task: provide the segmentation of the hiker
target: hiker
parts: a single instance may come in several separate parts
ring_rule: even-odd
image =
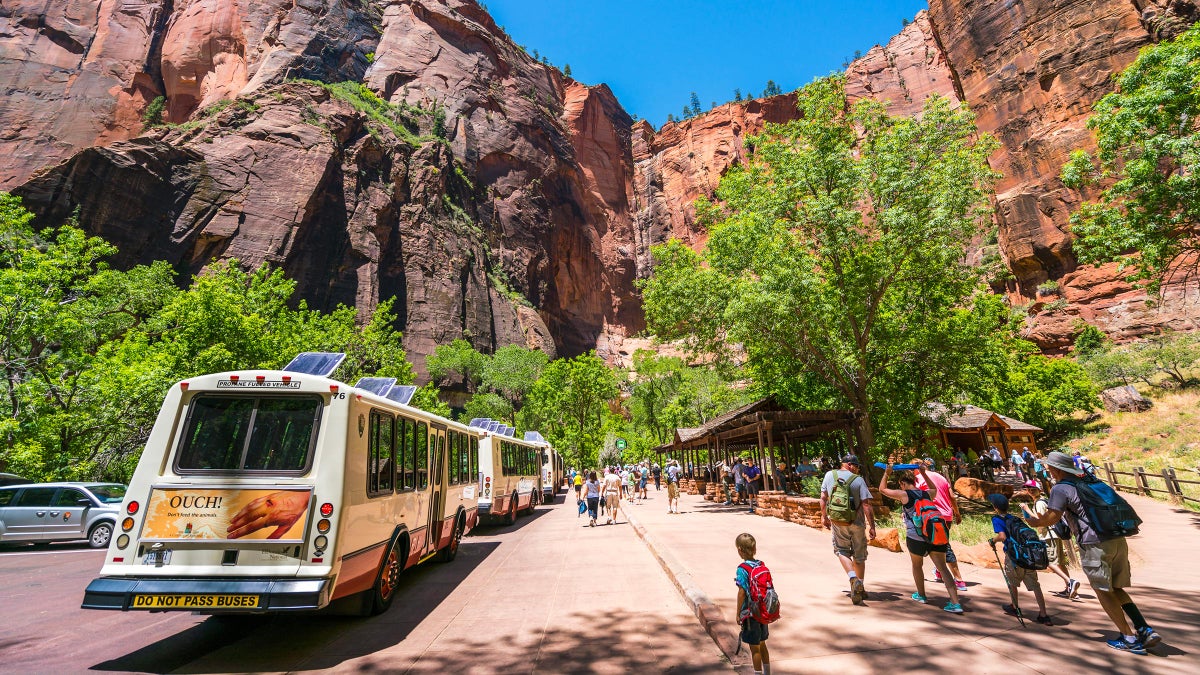
[[[631,504],[637,504],[637,498],[640,494],[637,488],[637,484],[640,480],[639,468],[635,466],[630,469],[627,469],[623,474],[627,498]]]
[[[656,489],[656,491],[660,491],[661,487],[661,478],[662,470],[660,466],[655,462],[652,467],[651,471]]]
[[[1037,527],[1037,531],[1041,540],[1047,545],[1047,555],[1049,563],[1047,569],[1061,578],[1066,586],[1064,591],[1055,594],[1069,599],[1076,598],[1080,586],[1079,582],[1070,577],[1068,570],[1069,564],[1069,545],[1052,527]],[[1037,482],[1031,480],[1025,487],[1034,500],[1033,509],[1022,503],[1020,507],[1027,521],[1045,515],[1049,508],[1048,502]]]
[[[767,643],[769,632],[768,625],[755,620],[750,611],[751,591],[751,576],[752,571],[763,566],[762,562],[756,559],[756,539],[748,533],[741,533],[735,540],[735,545],[743,563],[739,564],[735,579],[738,589],[737,605],[739,609],[739,623],[742,627],[739,638],[750,647],[754,673],[766,675],[770,674],[770,658]]]
[[[753,459],[748,459],[746,465],[743,470],[743,476],[745,480],[747,494],[747,498],[749,502],[749,513],[754,513],[757,505],[757,497],[760,490],[763,479],[762,471],[756,466]]]
[[[607,472],[604,482],[604,491],[606,503],[607,517],[607,524],[614,524],[620,507],[620,497],[622,482],[619,474],[614,470],[610,468]]]
[[[679,483],[681,472],[680,467],[674,459],[668,461],[667,474],[668,504],[668,514],[673,513],[678,514],[679,490]]]
[[[1003,612],[1012,616],[1020,616],[1020,611],[1016,604],[1016,599],[1021,583],[1025,584],[1026,589],[1033,592],[1039,608],[1039,613],[1036,618],[1037,623],[1048,626],[1053,624],[1047,612],[1044,596],[1035,570],[1023,568],[1017,565],[1011,550],[1013,544],[1008,537],[1008,528],[1014,517],[1009,514],[1009,500],[1005,495],[995,493],[987,495],[987,499],[994,509],[992,520],[993,531],[995,535],[988,543],[994,548],[997,543],[1003,543],[1005,552],[1003,573],[1014,603],[1002,605]]]
[[[583,477],[580,473],[575,473],[573,477],[573,484],[577,503],[581,500],[581,496],[582,488],[584,481]]]
[[[821,483],[821,504],[823,525],[831,529],[833,550],[849,579],[851,600],[854,605],[862,605],[867,598],[865,587],[865,564],[868,554],[868,542],[875,537],[876,531],[873,510],[869,500],[872,496],[865,480],[859,474],[862,465],[856,455],[847,455],[842,458],[841,469],[827,471]]]
[[[1028,520],[1031,527],[1052,526],[1064,517],[1079,547],[1081,565],[1103,609],[1120,633],[1117,638],[1106,642],[1113,649],[1145,656],[1146,650],[1160,644],[1163,639],[1148,623],[1126,590],[1132,585],[1126,537],[1109,535],[1102,539],[1097,529],[1098,523],[1090,522],[1076,485],[1085,477],[1085,470],[1076,466],[1071,457],[1062,452],[1054,451],[1048,454],[1044,462],[1056,483],[1051,489],[1046,515]]]
[[[724,505],[734,505],[735,490],[734,477],[731,465],[727,461],[721,464],[720,470],[722,483],[725,495]]]
[[[586,497],[587,509],[590,519],[589,526],[595,527],[598,515],[598,505],[600,501],[601,487],[595,471],[591,471],[586,484]]]
[[[923,564],[924,557],[929,556],[940,573],[949,595],[949,602],[943,607],[944,611],[956,614],[963,614],[953,577],[946,566],[947,529],[933,500],[938,489],[926,473],[925,464],[921,461],[918,465],[920,473],[929,487],[925,490],[917,490],[913,474],[907,471],[901,472],[897,478],[900,489],[891,489],[886,486],[892,471],[892,463],[887,465],[879,487],[880,493],[898,501],[903,505],[906,528],[906,538],[916,590],[911,596],[913,600],[923,604],[927,603],[924,581]],[[921,531],[926,525],[930,526],[939,541],[930,542]]]
[[[947,534],[953,525],[961,524],[962,520],[957,498],[949,482],[941,473],[929,469],[925,472],[933,482],[937,489],[933,500],[940,514],[947,524]],[[946,563],[953,575],[953,581],[958,591],[967,591],[967,586],[963,578],[951,543],[947,543],[946,554]],[[917,490],[928,490],[928,486],[923,476],[917,475],[914,479]],[[934,580],[939,583],[944,581],[940,572],[935,567],[934,574]],[[932,459],[925,457],[925,462],[932,466]]]
[[[735,457],[732,470],[736,493],[735,504],[743,504],[748,503],[747,490],[744,473],[745,465],[740,457]]]
[[[1017,478],[1018,482],[1024,483],[1026,479],[1023,469],[1025,464],[1025,460],[1021,453],[1014,448],[1011,457],[1010,461],[1013,471]]]
[[[640,472],[638,488],[640,499],[644,501],[648,498],[647,492],[647,488],[649,477],[649,467],[644,461],[639,467],[639,474]]]

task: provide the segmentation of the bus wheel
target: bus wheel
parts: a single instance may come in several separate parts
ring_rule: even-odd
[[[371,592],[372,600],[369,614],[374,615],[381,614],[387,610],[394,599],[404,563],[403,559],[404,553],[401,548],[401,542],[399,536],[393,543],[380,570],[375,584]]]
[[[511,505],[506,516],[504,521],[506,525],[514,525],[516,522],[518,514],[518,507],[519,505],[518,496],[514,493],[511,498]]]
[[[460,517],[457,521],[453,535],[448,545],[439,552],[438,560],[441,562],[450,562],[454,560],[457,555],[461,540],[463,536],[464,524]]]

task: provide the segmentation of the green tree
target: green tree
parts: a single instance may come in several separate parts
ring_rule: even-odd
[[[742,93],[739,88],[735,88],[734,93],[734,102],[742,102]]]
[[[514,413],[512,404],[507,400],[495,392],[478,392],[468,400],[464,407],[462,419],[467,420],[478,418],[485,418],[513,422]]]
[[[494,419],[509,419],[511,426],[516,426],[515,413],[521,409],[525,398],[545,369],[549,360],[545,353],[518,345],[507,345],[497,350],[484,366],[482,374],[482,386],[498,394],[507,404],[508,414]]]
[[[570,65],[565,63],[564,67],[563,72],[566,77],[572,77],[572,70]]]
[[[659,356],[648,350],[636,350],[632,358],[633,371],[631,375],[629,407],[636,427],[646,429],[657,445],[666,442],[674,432],[676,421],[664,415],[664,411],[675,399],[684,380],[685,364],[681,358]]]
[[[690,96],[690,103],[693,114],[699,114],[702,110],[701,103],[697,93],[693,91]]]
[[[1087,125],[1095,132],[1098,150],[1095,158],[1078,150],[1063,169],[1063,183],[1076,188],[1102,183],[1108,185],[1096,201],[1086,203],[1071,217],[1072,231],[1078,238],[1073,247],[1081,262],[1124,261],[1136,266],[1135,278],[1151,280],[1152,290],[1173,271],[1191,275],[1200,270],[1200,128],[1195,124],[1200,115],[1200,28],[1195,26],[1173,40],[1143,50],[1137,59],[1117,79],[1117,90],[1098,101]]]
[[[476,391],[480,383],[489,360],[488,356],[479,352],[466,340],[457,339],[447,345],[440,345],[435,348],[434,353],[427,357],[426,367],[432,379],[443,384],[454,378],[460,378],[468,392]]]
[[[968,402],[1032,424],[1052,433],[1062,432],[1070,427],[1076,412],[1092,412],[1100,406],[1096,387],[1084,366],[1070,358],[1044,356],[1033,343],[1010,337],[994,340],[989,353],[979,353],[972,366],[975,377],[966,385]]]
[[[782,91],[775,81],[771,80],[768,80],[765,88],[763,94],[764,97],[768,97],[781,95]]]
[[[604,439],[603,431],[609,412],[609,402],[615,399],[619,392],[616,376],[593,351],[571,359],[560,359],[550,363],[529,393],[526,403],[521,412],[522,428],[538,430],[561,451],[569,464],[580,466],[596,466],[597,454]]]
[[[982,296],[979,271],[966,262],[966,248],[985,223],[987,195],[995,177],[985,162],[997,143],[990,137],[977,135],[972,114],[938,97],[929,98],[920,118],[891,118],[881,104],[863,99],[849,107],[840,76],[815,81],[798,92],[800,120],[769,127],[754,141],[755,151],[748,166],[733,169],[722,179],[717,195],[722,205],[698,202],[698,217],[709,225],[708,248],[701,256],[677,241],[653,249],[658,267],[643,287],[649,327],[663,339],[684,339],[695,349],[722,354],[730,343],[740,343],[759,386],[791,403],[803,398],[833,401],[856,410],[858,444],[863,452],[876,452],[876,418],[882,425],[882,443],[889,448],[912,437],[921,403],[950,394],[963,378],[964,365],[995,329],[992,313],[974,311],[972,299]]]

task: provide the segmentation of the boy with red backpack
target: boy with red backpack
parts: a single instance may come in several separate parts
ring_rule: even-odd
[[[779,618],[779,602],[770,573],[765,564],[756,559],[756,539],[748,533],[742,533],[734,540],[737,550],[743,562],[738,566],[735,579],[738,589],[738,620],[742,628],[738,638],[749,646],[755,674],[770,675],[770,661],[767,641],[769,634],[768,624]]]

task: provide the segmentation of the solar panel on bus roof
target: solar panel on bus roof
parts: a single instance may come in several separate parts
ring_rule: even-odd
[[[478,428],[483,428],[483,424],[491,420],[487,418],[472,418],[467,426]]]
[[[284,366],[283,371],[327,377],[333,373],[341,364],[346,357],[344,353],[310,352],[299,353],[288,365]]]
[[[537,443],[545,443],[546,441],[540,433],[536,431],[526,431],[524,435],[524,440]]]
[[[404,405],[408,405],[415,394],[417,387],[412,385],[401,385],[392,387],[386,395],[388,399]]]
[[[510,437],[514,437],[515,433],[515,428],[505,425],[502,432],[504,436]]]
[[[494,433],[498,433],[500,429],[503,425],[499,422],[494,420],[489,420],[487,424],[484,428],[489,431]]]
[[[396,378],[363,377],[359,379],[354,388],[361,389],[380,396],[386,396],[396,383]]]

